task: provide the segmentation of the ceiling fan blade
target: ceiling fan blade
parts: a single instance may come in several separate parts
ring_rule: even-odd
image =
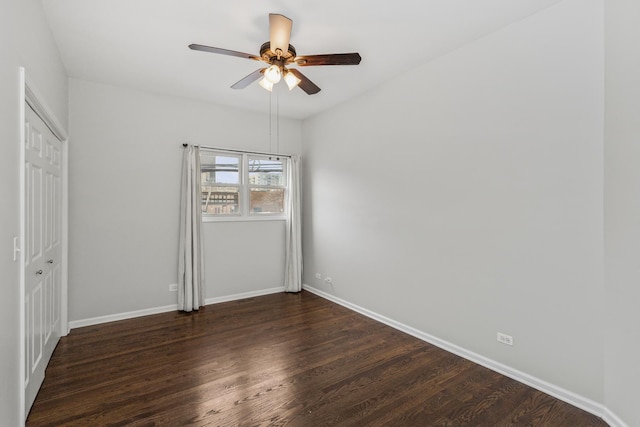
[[[262,75],[266,69],[267,68],[263,68],[255,71],[245,77],[231,86],[231,88],[236,89],[242,89],[246,87],[250,84],[259,79]]]
[[[275,49],[280,49],[284,53],[288,52],[290,38],[292,27],[292,20],[283,15],[277,14],[269,14],[270,36],[270,48],[272,52],[277,53]]]
[[[339,53],[335,54],[310,55],[304,56],[297,56],[294,61],[299,66],[310,66],[333,65],[358,65],[361,61],[361,56],[357,53]]]
[[[296,76],[301,82],[297,85],[309,95],[318,93],[321,89],[305,76],[301,72],[293,68],[288,69],[288,71]]]
[[[219,54],[244,58],[256,60],[260,61],[261,59],[260,57],[250,54],[231,50],[213,47],[203,45],[195,44],[190,44],[188,47],[193,50]]]

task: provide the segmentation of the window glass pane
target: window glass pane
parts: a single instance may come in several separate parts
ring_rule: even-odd
[[[250,190],[250,213],[284,213],[284,189],[253,188]]]
[[[213,153],[209,153],[203,152],[201,155],[201,169],[202,173],[201,180],[202,184],[240,184],[240,157],[229,155],[217,155]]]
[[[275,159],[249,157],[249,184],[254,185],[262,185],[285,186],[284,161]]]
[[[202,185],[202,210],[203,214],[237,214],[239,211],[239,188],[235,187],[213,186],[204,184],[206,185]]]

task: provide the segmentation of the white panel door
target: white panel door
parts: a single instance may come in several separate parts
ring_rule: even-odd
[[[25,216],[25,296],[25,335],[24,339],[25,351],[25,413],[28,413],[44,379],[46,367],[60,337],[62,243],[61,239],[62,187],[62,144],[31,108],[27,106],[25,113],[25,199],[26,203]]]

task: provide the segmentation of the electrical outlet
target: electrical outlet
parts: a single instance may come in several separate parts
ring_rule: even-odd
[[[177,292],[178,288],[178,284],[170,284],[169,287],[169,291],[172,292]]]
[[[328,285],[332,285],[332,278],[330,277],[326,277],[325,279],[325,283]]]
[[[509,335],[502,333],[498,332],[497,335],[497,341],[505,344],[511,346],[513,345],[513,337]]]
[[[321,273],[316,273],[315,276],[316,279],[322,279],[322,277]]]

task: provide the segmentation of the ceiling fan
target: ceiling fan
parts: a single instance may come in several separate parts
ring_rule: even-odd
[[[266,62],[269,67],[259,69],[248,75],[231,86],[234,89],[242,89],[262,77],[263,77],[259,84],[268,91],[272,91],[273,85],[284,79],[290,91],[297,86],[310,95],[318,93],[320,88],[295,68],[288,68],[289,65],[306,66],[339,65],[358,65],[362,59],[359,53],[341,53],[298,56],[294,47],[289,44],[292,26],[292,20],[280,14],[269,14],[270,40],[262,44],[259,56],[231,50],[197,44],[190,44],[189,49],[244,58]]]

